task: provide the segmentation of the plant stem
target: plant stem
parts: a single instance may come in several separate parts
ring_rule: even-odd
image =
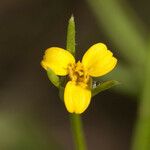
[[[75,147],[76,150],[86,150],[86,146],[84,136],[83,128],[82,123],[81,116],[76,114],[70,114],[70,117],[71,127],[73,135]],[[74,18],[72,15],[71,18],[69,20],[67,34],[67,38],[66,49],[69,51],[75,56],[75,25]]]
[[[143,90],[140,101],[138,113],[140,113],[137,115],[139,115],[137,119],[137,123],[135,129],[134,137],[133,141],[132,150],[150,150],[150,90],[150,63],[149,59],[150,55],[150,48],[149,51],[147,55],[147,60],[145,64],[146,69],[145,70],[144,80],[145,80],[143,84],[144,84]]]
[[[81,117],[80,115],[74,114],[70,114],[70,118],[72,130],[74,141],[75,145],[75,149],[78,150],[84,150],[88,149],[86,147],[84,135],[82,122]]]

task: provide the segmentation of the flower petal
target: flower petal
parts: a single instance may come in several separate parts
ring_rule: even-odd
[[[68,52],[68,51],[61,48],[56,47],[52,47],[48,49],[45,52],[45,54],[42,61],[41,62],[42,67],[47,70],[49,67],[56,75],[60,75],[63,76],[68,74],[68,68],[67,70],[68,65],[74,63],[75,61],[75,60],[72,54]]]
[[[108,50],[107,49],[106,45],[102,43],[97,43],[90,47],[84,55],[82,59],[82,63],[84,66],[88,71],[91,76],[96,77],[104,75],[111,71],[115,66],[117,62],[117,59],[114,57],[113,56],[112,52]]]
[[[72,81],[69,81],[66,86],[65,89],[64,95],[64,99],[65,105],[67,109],[70,113],[73,113],[80,114],[85,111],[88,106],[89,106],[91,98],[91,92],[90,90],[79,85],[76,85],[76,83]]]

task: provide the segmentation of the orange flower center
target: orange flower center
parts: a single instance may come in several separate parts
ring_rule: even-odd
[[[84,86],[85,87],[86,87],[88,83],[90,78],[88,73],[85,69],[83,65],[80,61],[76,62],[78,63],[70,64],[68,68],[69,72],[69,76],[71,80],[72,81],[76,82],[76,83]]]

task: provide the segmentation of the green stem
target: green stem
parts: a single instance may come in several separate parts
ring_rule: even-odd
[[[84,135],[82,122],[81,117],[80,115],[74,114],[70,114],[70,118],[72,130],[74,141],[75,145],[75,149],[78,150],[84,150],[88,149],[86,147]]]
[[[75,148],[77,150],[86,150],[86,144],[85,142],[83,128],[82,123],[81,116],[76,114],[70,114],[70,119],[72,131],[74,140]],[[68,24],[67,37],[67,41],[66,46],[68,51],[70,51],[75,57],[75,25],[74,18],[72,15],[71,17]]]
[[[145,64],[146,64],[145,74],[143,79],[145,80],[144,83],[143,91],[141,97],[139,106],[138,115],[139,115],[137,119],[137,123],[135,129],[134,137],[133,141],[132,150],[150,150],[150,90],[150,60],[149,62],[150,54],[150,48],[149,51],[147,55],[147,60]]]

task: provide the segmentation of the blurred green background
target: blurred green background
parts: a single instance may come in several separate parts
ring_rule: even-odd
[[[43,56],[44,50],[49,47],[54,46],[65,48],[66,44],[66,35],[68,19],[74,14],[76,25],[76,45],[78,58],[81,58],[85,51],[93,44],[99,42],[105,43],[118,59],[118,65],[115,70],[103,79],[114,79],[120,81],[122,84],[111,90],[106,91],[94,97],[88,110],[82,115],[85,129],[85,134],[89,150],[127,150],[131,149],[133,133],[136,121],[138,106],[139,102],[146,100],[147,111],[150,107],[148,99],[150,98],[149,91],[149,76],[145,68],[149,68],[147,56],[150,56],[148,53],[149,46],[149,32],[148,28],[150,24],[149,13],[149,8],[150,2],[147,0],[139,1],[141,0],[29,0],[1,0],[0,3],[0,150],[73,150],[73,145],[68,114],[63,104],[59,99],[57,90],[49,81],[45,72],[40,66],[40,62]]]

